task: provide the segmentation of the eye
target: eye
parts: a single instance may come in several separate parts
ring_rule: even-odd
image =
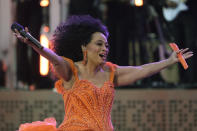
[[[97,43],[97,45],[102,46],[103,43]]]

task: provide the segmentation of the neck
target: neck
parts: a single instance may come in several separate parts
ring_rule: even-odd
[[[91,75],[94,75],[102,69],[103,65],[104,64],[98,64],[100,65],[96,64],[94,64],[89,62],[84,66],[87,73]]]

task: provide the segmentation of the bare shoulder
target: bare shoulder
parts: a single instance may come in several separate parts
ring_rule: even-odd
[[[111,67],[109,65],[105,64],[104,64],[102,68],[105,72],[111,72]]]

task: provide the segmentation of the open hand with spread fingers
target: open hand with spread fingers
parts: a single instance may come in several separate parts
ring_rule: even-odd
[[[177,51],[173,51],[173,52],[169,58],[169,60],[173,63],[175,63],[179,61],[178,56],[178,54],[181,54],[185,60],[186,59],[187,59],[193,56],[193,52],[188,50],[190,49],[188,48],[184,48],[186,49],[181,49]]]

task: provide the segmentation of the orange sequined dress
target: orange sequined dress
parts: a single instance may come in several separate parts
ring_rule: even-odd
[[[75,81],[71,89],[67,90],[63,87],[63,80],[61,79],[56,82],[55,87],[57,89],[58,93],[62,94],[63,100],[64,100],[65,110],[65,114],[64,119],[60,126],[57,129],[57,131],[113,131],[113,127],[111,121],[111,110],[114,97],[114,84],[113,86],[114,72],[116,65],[106,61],[106,65],[110,67],[111,71],[109,80],[104,83],[102,87],[98,87],[96,86],[92,83],[87,80],[79,80],[78,75],[77,69],[74,65],[73,61],[67,58],[63,58],[70,63],[75,79]],[[29,130],[25,130],[23,131],[27,131]]]
[[[66,59],[70,64],[75,77],[75,81],[71,89],[67,90],[62,86],[62,80],[60,80],[56,83],[56,87],[59,93],[61,93],[63,96],[65,107],[65,116],[64,120],[60,126],[59,125],[58,131],[112,131],[113,127],[111,121],[111,111],[114,95],[114,88],[113,84],[114,72],[115,65],[111,63],[107,62],[106,64],[110,67],[111,71],[109,80],[104,83],[102,87],[98,87],[96,86],[92,83],[87,80],[79,80],[77,72],[77,70],[74,65],[74,64],[71,60],[67,59]]]

